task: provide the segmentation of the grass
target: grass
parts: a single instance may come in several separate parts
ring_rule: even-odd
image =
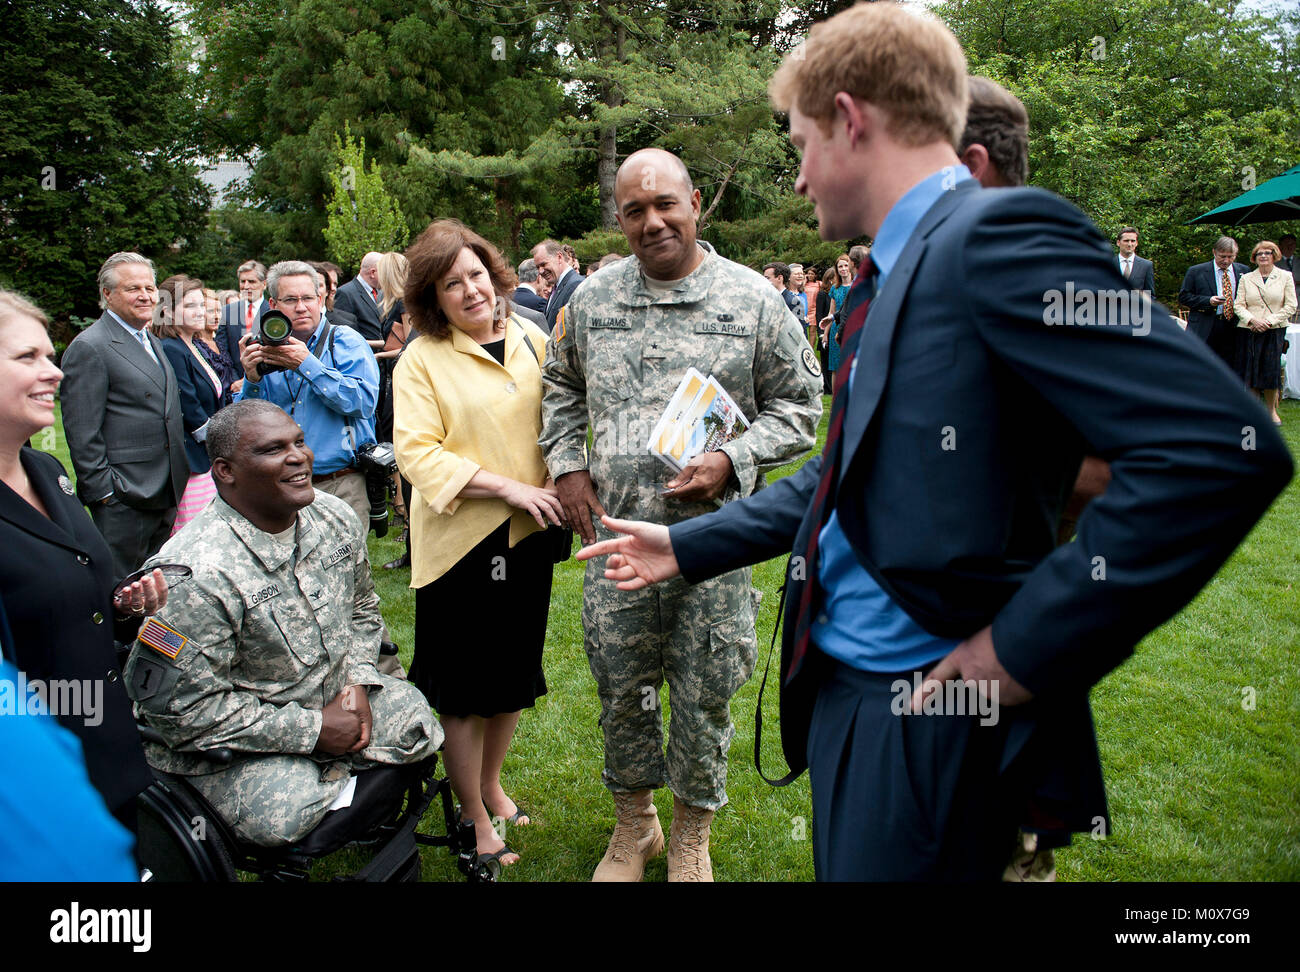
[[[1098,840],[1082,835],[1057,855],[1059,879],[1073,881],[1279,881],[1300,879],[1300,673],[1295,650],[1300,643],[1300,555],[1300,486],[1294,481],[1216,577],[1184,611],[1146,638],[1130,660],[1096,686],[1092,696],[1114,832]],[[532,813],[533,826],[511,829],[507,838],[523,859],[505,872],[507,881],[587,881],[604,850],[612,824],[612,803],[600,781],[602,754],[598,701],[583,649],[581,627],[582,565],[572,560],[556,567],[544,663],[550,692],[523,716],[503,774],[507,792]],[[730,804],[715,817],[712,846],[715,877],[721,881],[812,881],[808,776],[779,791],[761,782],[752,765],[755,702],[776,615],[782,560],[755,567],[754,583],[764,594],[758,621],[759,659],[757,675],[733,698],[734,735],[728,784]],[[377,567],[401,554],[395,535],[369,543],[385,620],[408,666],[411,658],[414,606],[408,570],[385,571]],[[765,699],[764,767],[769,776],[782,772],[775,694],[772,685]],[[425,848],[424,880],[459,880],[453,858],[442,849]],[[1300,452],[1300,402],[1283,402],[1284,433],[1294,455]],[[347,851],[317,868],[322,878],[358,866],[361,858]],[[656,802],[666,829],[671,810],[671,793],[661,789]],[[481,644],[465,650],[492,650],[491,620],[485,618]],[[647,881],[664,880],[663,857],[648,868]],[[61,426],[52,450],[68,466]],[[793,472],[795,464],[772,473],[772,478]],[[827,404],[818,438],[825,436]]]

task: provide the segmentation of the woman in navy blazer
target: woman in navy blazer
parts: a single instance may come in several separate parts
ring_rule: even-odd
[[[166,603],[161,573],[134,585],[121,597],[113,598],[115,576],[110,551],[77,498],[67,473],[55,457],[24,445],[33,436],[38,445],[52,444],[56,393],[63,374],[54,366],[44,313],[19,296],[0,289],[0,550],[0,600],[8,619],[13,644],[6,646],[30,693],[34,682],[64,681],[78,692],[50,693],[52,714],[80,740],[90,781],[118,821],[135,830],[135,796],[152,782],[117,663],[113,640],[133,641],[143,617]]]
[[[202,281],[177,274],[162,283],[160,300],[163,322],[154,326],[155,333],[162,338],[163,349],[176,375],[186,437],[185,446],[190,475],[180,502],[172,535],[177,533],[210,503],[216,492],[204,441],[207,421],[222,405],[222,380],[195,346],[206,325],[206,307]]]

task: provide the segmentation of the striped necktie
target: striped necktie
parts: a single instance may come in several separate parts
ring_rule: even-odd
[[[840,341],[843,350],[840,368],[835,372],[833,397],[827,437],[823,451],[821,475],[813,501],[813,515],[816,526],[811,533],[805,555],[807,576],[795,617],[794,651],[786,680],[796,674],[807,652],[810,641],[814,603],[814,590],[817,586],[817,559],[819,538],[831,512],[830,494],[838,479],[842,448],[841,436],[849,393],[849,378],[863,326],[876,289],[877,273],[874,263],[868,258],[844,302],[847,318]]]

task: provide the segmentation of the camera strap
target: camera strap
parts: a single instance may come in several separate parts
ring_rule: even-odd
[[[318,332],[317,341],[311,353],[315,354],[315,348],[326,345],[329,353],[331,366],[337,370],[337,364],[334,351],[334,327],[326,315],[323,321],[322,329]],[[291,406],[289,410],[290,417],[294,416],[299,395],[307,383],[307,379],[300,375],[297,389],[291,389]],[[289,379],[286,374],[286,388],[289,388]],[[323,356],[317,354],[318,359]]]

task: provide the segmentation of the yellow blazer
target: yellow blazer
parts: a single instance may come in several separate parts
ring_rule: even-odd
[[[1284,269],[1274,268],[1270,273],[1267,281],[1263,280],[1258,269],[1245,274],[1240,278],[1233,306],[1241,328],[1249,327],[1250,317],[1256,317],[1268,320],[1272,328],[1285,328],[1297,308],[1297,294],[1292,274]]]
[[[541,528],[529,514],[495,498],[459,499],[458,494],[480,468],[532,485],[543,486],[548,474],[538,443],[541,427],[541,363],[544,359],[547,337],[537,326],[512,314],[507,322],[504,366],[456,327],[447,338],[419,335],[400,356],[393,375],[395,453],[399,469],[415,490],[409,510],[412,558],[411,588],[419,588],[439,578],[508,518],[511,522],[509,546]],[[521,334],[526,330],[536,353],[534,358]]]

